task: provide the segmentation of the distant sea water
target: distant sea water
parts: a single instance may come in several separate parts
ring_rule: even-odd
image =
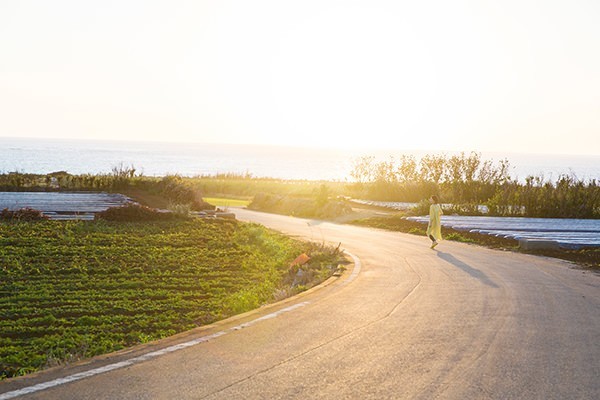
[[[219,173],[251,174],[256,177],[268,177],[286,179],[327,180],[349,181],[354,159],[361,156],[372,155],[381,160],[406,154],[419,156],[440,152],[390,150],[382,151],[306,148],[254,145],[139,142],[45,139],[0,138],[0,173],[13,172],[38,173],[43,174],[58,171],[66,171],[73,174],[89,174],[109,173],[112,168],[121,164],[135,167],[137,171],[150,176],[163,176],[169,174],[179,174],[184,176],[213,175]],[[600,179],[600,156],[545,155],[514,153],[482,153],[482,159],[497,161],[507,158],[511,167],[510,176],[522,179],[529,175],[541,175],[554,181],[560,174],[572,174],[581,179]]]

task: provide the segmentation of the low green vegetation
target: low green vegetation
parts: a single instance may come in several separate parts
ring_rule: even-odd
[[[94,220],[130,222],[155,221],[171,221],[188,219],[189,210],[178,210],[179,207],[170,212],[164,212],[145,206],[134,203],[109,208],[101,212],[95,214]]]
[[[327,196],[312,198],[306,198],[287,196],[283,196],[274,194],[258,193],[248,207],[250,209],[287,215],[306,218],[334,218],[345,215],[350,214],[353,210],[346,201],[342,200],[331,199]]]
[[[465,237],[465,235],[457,232],[450,232],[452,233],[448,233],[444,239],[447,240],[462,242],[467,243],[473,243],[477,242],[475,240],[471,238]]]
[[[327,278],[343,260],[339,250],[294,240],[255,224],[247,224],[229,220],[174,220],[145,222],[77,221],[0,222],[0,377],[6,378],[112,351],[161,338],[255,308],[286,295],[293,294]],[[292,261],[304,252],[311,260],[302,267],[302,281],[297,279],[298,266],[290,267]]]
[[[251,202],[251,200],[245,199],[226,198],[220,197],[221,198],[213,197],[204,197],[203,200],[209,204],[213,205],[213,206],[225,208],[230,207],[244,207],[248,206]]]
[[[216,196],[235,200],[214,199],[210,197],[204,197],[205,202],[219,206],[240,205],[255,210],[308,218],[334,218],[349,214],[352,210],[349,204],[341,197],[346,184],[338,182],[302,181],[283,180],[266,178],[255,178],[250,175],[243,175],[228,174],[222,175],[189,178],[190,185],[198,190],[211,196]]]
[[[249,174],[244,175],[234,174],[218,174],[216,175],[185,178],[191,187],[209,197],[235,198],[245,200],[250,200],[259,193],[276,194],[283,196],[306,198],[314,198],[322,191],[321,187],[325,184],[330,195],[335,197],[344,194],[346,183],[342,182],[330,182],[303,180],[287,180],[271,178],[255,177]]]

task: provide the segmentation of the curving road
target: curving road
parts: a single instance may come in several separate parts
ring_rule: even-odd
[[[304,296],[151,345],[73,366],[49,371],[0,384],[0,399],[16,398],[49,399],[600,399],[600,276],[557,260],[492,250],[453,242],[442,242],[435,251],[429,249],[427,238],[397,233],[237,210],[238,218],[259,223],[290,234],[337,243],[359,259],[356,268],[329,285]]]

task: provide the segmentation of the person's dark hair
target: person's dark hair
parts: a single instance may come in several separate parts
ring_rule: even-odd
[[[432,195],[431,198],[434,202],[434,203],[438,204],[439,202],[439,200],[438,196],[434,195]]]

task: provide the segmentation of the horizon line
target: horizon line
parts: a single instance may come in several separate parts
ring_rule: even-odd
[[[371,147],[338,147],[327,145],[326,146],[298,144],[268,143],[243,143],[204,141],[141,139],[97,138],[42,137],[28,136],[27,137],[7,136],[0,136],[0,139],[21,140],[71,141],[80,142],[123,143],[165,144],[184,145],[188,144],[207,146],[238,146],[282,148],[292,149],[293,148],[311,150],[334,150],[342,152],[345,151],[367,155],[371,152],[383,153],[398,152],[432,154],[458,154],[462,153],[469,154],[471,153],[508,155],[512,154],[519,155],[554,156],[573,156],[600,157],[600,153],[595,154],[591,153],[557,153],[511,150],[494,150],[472,149],[466,150],[450,149],[427,149],[393,148],[387,148],[375,146]]]

